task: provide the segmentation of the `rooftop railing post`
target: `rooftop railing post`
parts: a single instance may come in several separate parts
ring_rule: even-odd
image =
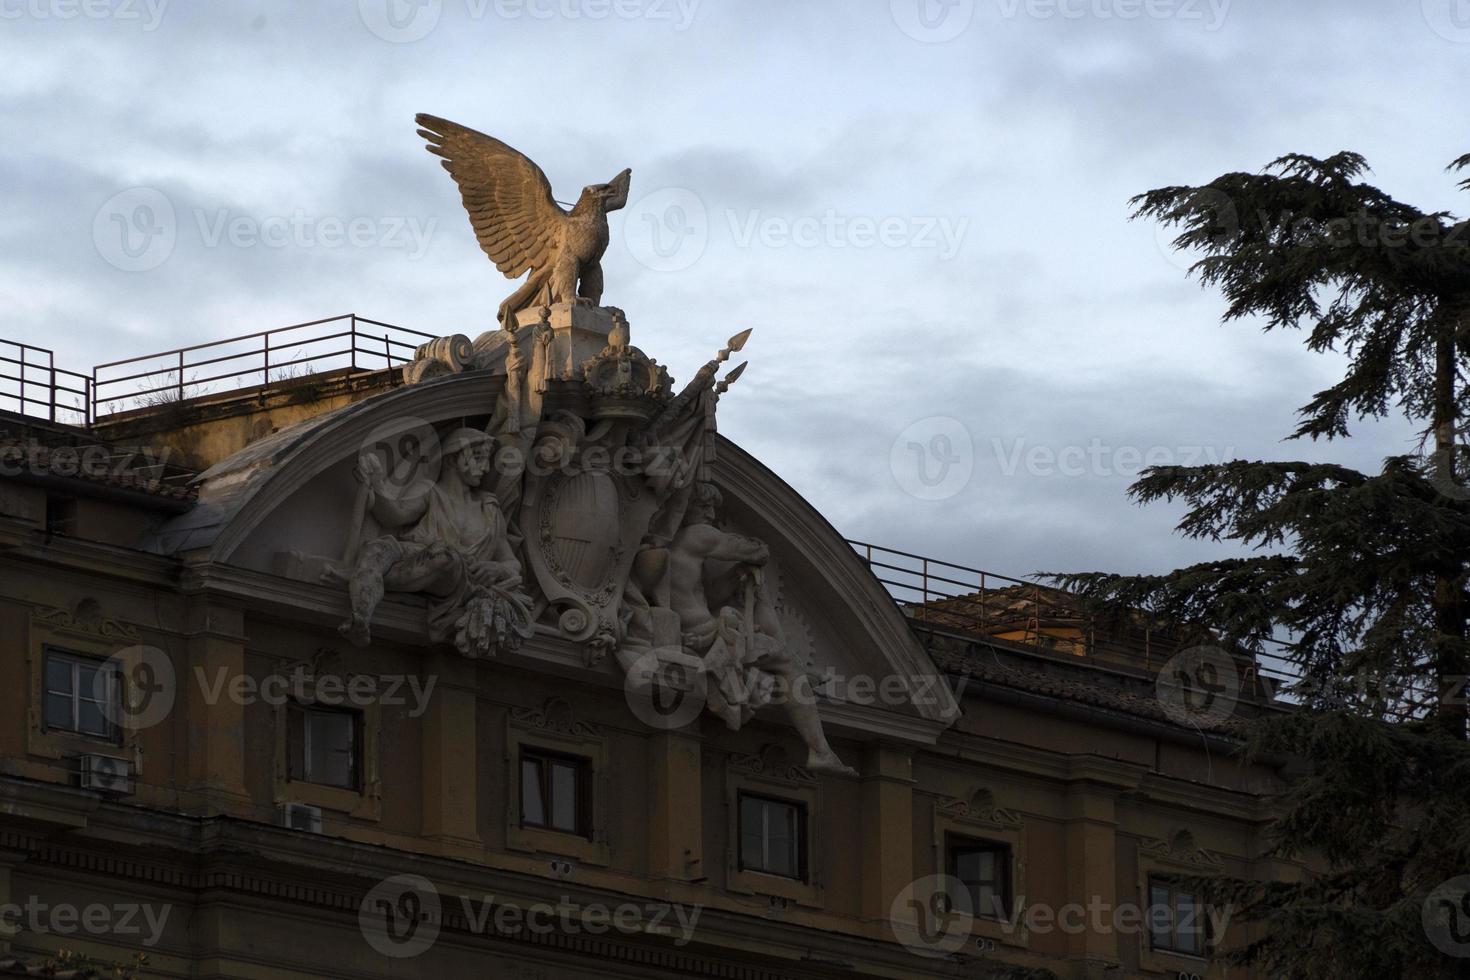
[[[263,335],[264,369],[264,376],[263,381],[264,385],[268,387],[270,383],[270,353],[271,349],[270,340],[270,333],[268,332]]]
[[[57,395],[57,384],[56,369],[53,361],[50,370],[50,389],[49,418],[51,422],[56,423]]]
[[[984,571],[979,571],[978,590],[980,599],[979,606],[979,617],[982,627],[987,625],[990,614],[988,603],[986,579],[986,575]]]
[[[17,344],[20,356],[19,383],[19,397],[18,410],[21,415],[26,414],[26,346],[23,344]]]
[[[178,352],[178,399],[181,404],[184,400],[184,385],[185,355],[183,349]]]
[[[351,346],[350,361],[350,368],[355,373],[358,369],[356,361],[358,330],[356,313],[350,314],[350,342]]]

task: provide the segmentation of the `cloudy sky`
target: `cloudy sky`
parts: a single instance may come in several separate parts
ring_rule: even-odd
[[[413,114],[428,111],[500,136],[542,165],[563,200],[631,165],[632,204],[613,217],[605,302],[628,310],[636,341],[684,379],[734,332],[754,326],[747,373],[722,404],[722,430],[784,476],[848,536],[1016,575],[1043,569],[1159,570],[1216,553],[1171,535],[1177,508],[1132,506],[1124,491],[1141,464],[1220,458],[1330,458],[1367,466],[1414,443],[1404,423],[1369,426],[1349,445],[1284,444],[1296,406],[1335,377],[1332,360],[1304,353],[1297,338],[1218,322],[1222,301],[1190,280],[1154,225],[1128,221],[1130,195],[1261,166],[1283,152],[1364,152],[1381,187],[1424,208],[1465,209],[1445,164],[1470,148],[1463,101],[1470,84],[1470,3],[1465,0],[368,0],[206,3],[201,0],[0,0],[0,132],[0,337],[55,348],[61,365],[86,372],[96,363],[350,311],[435,334],[483,332],[510,288],[479,251],[452,185],[414,136]]]

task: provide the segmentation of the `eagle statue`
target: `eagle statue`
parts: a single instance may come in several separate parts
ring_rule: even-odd
[[[514,280],[529,272],[526,281],[499,306],[498,318],[503,328],[514,331],[520,311],[560,303],[599,305],[604,288],[600,261],[609,242],[608,212],[623,208],[627,202],[632,170],[625,169],[608,183],[586,186],[570,213],[557,204],[545,173],[533,161],[502,141],[453,122],[427,114],[417,114],[418,134],[427,141],[427,150],[443,158],[442,164],[457,184],[481,247],[504,275]]]

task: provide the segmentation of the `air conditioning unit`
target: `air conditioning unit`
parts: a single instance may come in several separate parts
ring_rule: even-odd
[[[322,830],[322,813],[320,808],[300,803],[288,802],[280,805],[279,810],[282,826],[291,829],[305,832],[321,834]]]
[[[80,757],[80,781],[83,788],[111,794],[127,795],[132,793],[132,763],[128,760],[108,756],[87,754]]]

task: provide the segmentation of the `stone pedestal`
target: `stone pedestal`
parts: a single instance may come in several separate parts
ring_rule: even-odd
[[[563,303],[550,307],[549,326],[552,336],[546,347],[546,372],[544,376],[547,380],[580,379],[583,364],[606,348],[615,321],[612,309]],[[521,311],[518,317],[518,326],[522,328],[534,328],[541,322],[540,311],[536,309]],[[535,331],[525,331],[521,336],[532,337]]]

